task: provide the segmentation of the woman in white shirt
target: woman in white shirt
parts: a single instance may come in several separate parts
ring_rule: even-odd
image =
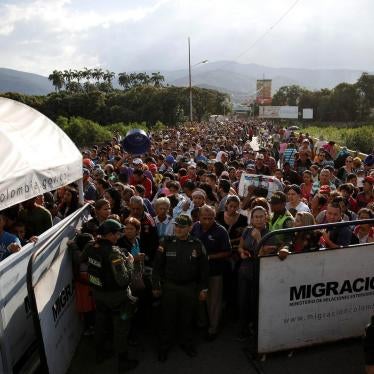
[[[310,212],[310,209],[308,205],[301,201],[302,193],[301,195],[301,190],[299,186],[295,184],[288,186],[287,195],[288,201],[286,205],[287,210],[293,210],[297,212]]]

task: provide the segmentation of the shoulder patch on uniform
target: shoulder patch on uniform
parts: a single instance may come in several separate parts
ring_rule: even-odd
[[[122,259],[120,258],[115,258],[117,259],[113,259],[112,262],[113,265],[117,265],[122,263]]]
[[[167,257],[176,257],[176,251],[167,251],[166,254]]]
[[[96,267],[101,268],[102,266],[101,262],[93,258],[89,257],[88,258],[88,263]]]
[[[191,256],[195,258],[198,257],[198,253],[196,249],[193,249]]]

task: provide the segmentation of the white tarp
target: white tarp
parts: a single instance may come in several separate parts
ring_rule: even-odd
[[[0,210],[1,210],[31,198],[78,180],[82,177],[82,155],[67,135],[55,124],[45,116],[28,106],[10,99],[0,98],[0,168],[1,172],[0,185]]]
[[[369,321],[374,312],[374,276],[373,272],[374,256],[374,243],[341,249],[313,252],[291,255],[285,261],[280,261],[277,256],[271,257],[264,257],[260,259],[259,293],[258,352],[265,353],[307,346],[320,343],[330,342],[363,335],[365,326]]]

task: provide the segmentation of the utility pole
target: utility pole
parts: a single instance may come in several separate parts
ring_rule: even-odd
[[[189,72],[189,97],[190,115],[190,120],[191,124],[193,120],[193,115],[192,96],[192,87],[191,68],[191,62],[190,43],[190,37],[188,37],[188,54]]]

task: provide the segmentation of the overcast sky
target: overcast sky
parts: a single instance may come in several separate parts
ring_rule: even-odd
[[[284,19],[251,48],[252,44],[268,30],[294,4],[295,0],[89,0],[0,0],[0,66],[47,75],[54,69],[77,69],[98,66],[118,72],[138,70],[150,71],[186,68],[188,60],[187,37],[191,37],[192,64],[206,59],[210,61],[231,60],[243,63],[254,63],[276,67],[347,68],[374,71],[374,0],[300,0]]]

